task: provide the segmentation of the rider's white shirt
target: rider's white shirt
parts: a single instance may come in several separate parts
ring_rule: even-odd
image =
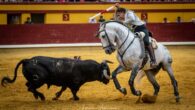
[[[129,10],[127,10],[127,12],[125,14],[125,20],[123,22],[124,24],[129,25],[135,25],[139,26],[144,24],[146,23],[141,20],[140,19],[133,11]]]

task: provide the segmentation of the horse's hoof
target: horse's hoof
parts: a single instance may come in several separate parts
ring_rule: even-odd
[[[139,89],[137,92],[136,90],[136,95],[139,96],[143,95],[142,94],[142,93]]]
[[[136,104],[139,104],[141,101],[141,96],[139,96],[138,101],[137,99]]]
[[[176,96],[176,97],[176,102],[179,103],[181,98],[182,97]]]
[[[124,94],[125,96],[127,93],[126,88],[120,88],[120,92]]]

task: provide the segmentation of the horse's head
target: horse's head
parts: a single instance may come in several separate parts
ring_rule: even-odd
[[[101,41],[103,48],[104,49],[106,54],[110,54],[114,52],[116,49],[116,35],[115,31],[114,31],[108,27],[106,27],[106,23],[104,24],[102,24],[99,29],[97,36]]]

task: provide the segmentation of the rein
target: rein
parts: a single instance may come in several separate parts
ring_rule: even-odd
[[[128,38],[129,34],[129,30],[128,29],[128,34],[126,38],[123,42],[119,47],[118,49],[119,49],[124,45]]]
[[[103,49],[108,47],[112,47],[114,45],[112,45],[107,33],[105,29],[106,28],[106,24],[105,23],[103,30],[99,32],[100,35],[101,32],[105,32],[105,36],[108,40],[109,45],[104,47],[103,45]]]
[[[114,45],[111,44],[111,43],[107,33],[105,29],[106,28],[106,24],[112,22],[116,22],[124,26],[128,29],[128,33],[125,39],[121,45],[119,46],[118,50],[121,49],[123,46],[128,40],[130,31],[129,28],[120,22],[116,21],[107,21],[109,22],[105,22],[101,25],[105,25],[104,26],[103,30],[98,33],[100,33],[104,31],[105,33],[106,38],[108,39],[109,45],[105,47],[102,48],[106,48]],[[135,38],[139,38],[136,36],[134,36],[133,40],[129,43],[127,47],[123,52],[122,55],[120,52],[119,54],[119,50],[118,53],[124,66],[127,67],[125,64],[123,59],[124,55],[128,49],[132,44],[134,42]]]
[[[124,62],[123,59],[123,57],[127,50],[132,44],[134,41],[136,37],[133,38],[133,39],[129,44],[125,50],[121,55],[118,50],[118,53],[121,58],[121,60],[124,66],[127,67]]]

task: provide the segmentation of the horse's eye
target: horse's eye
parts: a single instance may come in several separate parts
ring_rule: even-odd
[[[105,38],[105,35],[102,35],[102,38]]]

